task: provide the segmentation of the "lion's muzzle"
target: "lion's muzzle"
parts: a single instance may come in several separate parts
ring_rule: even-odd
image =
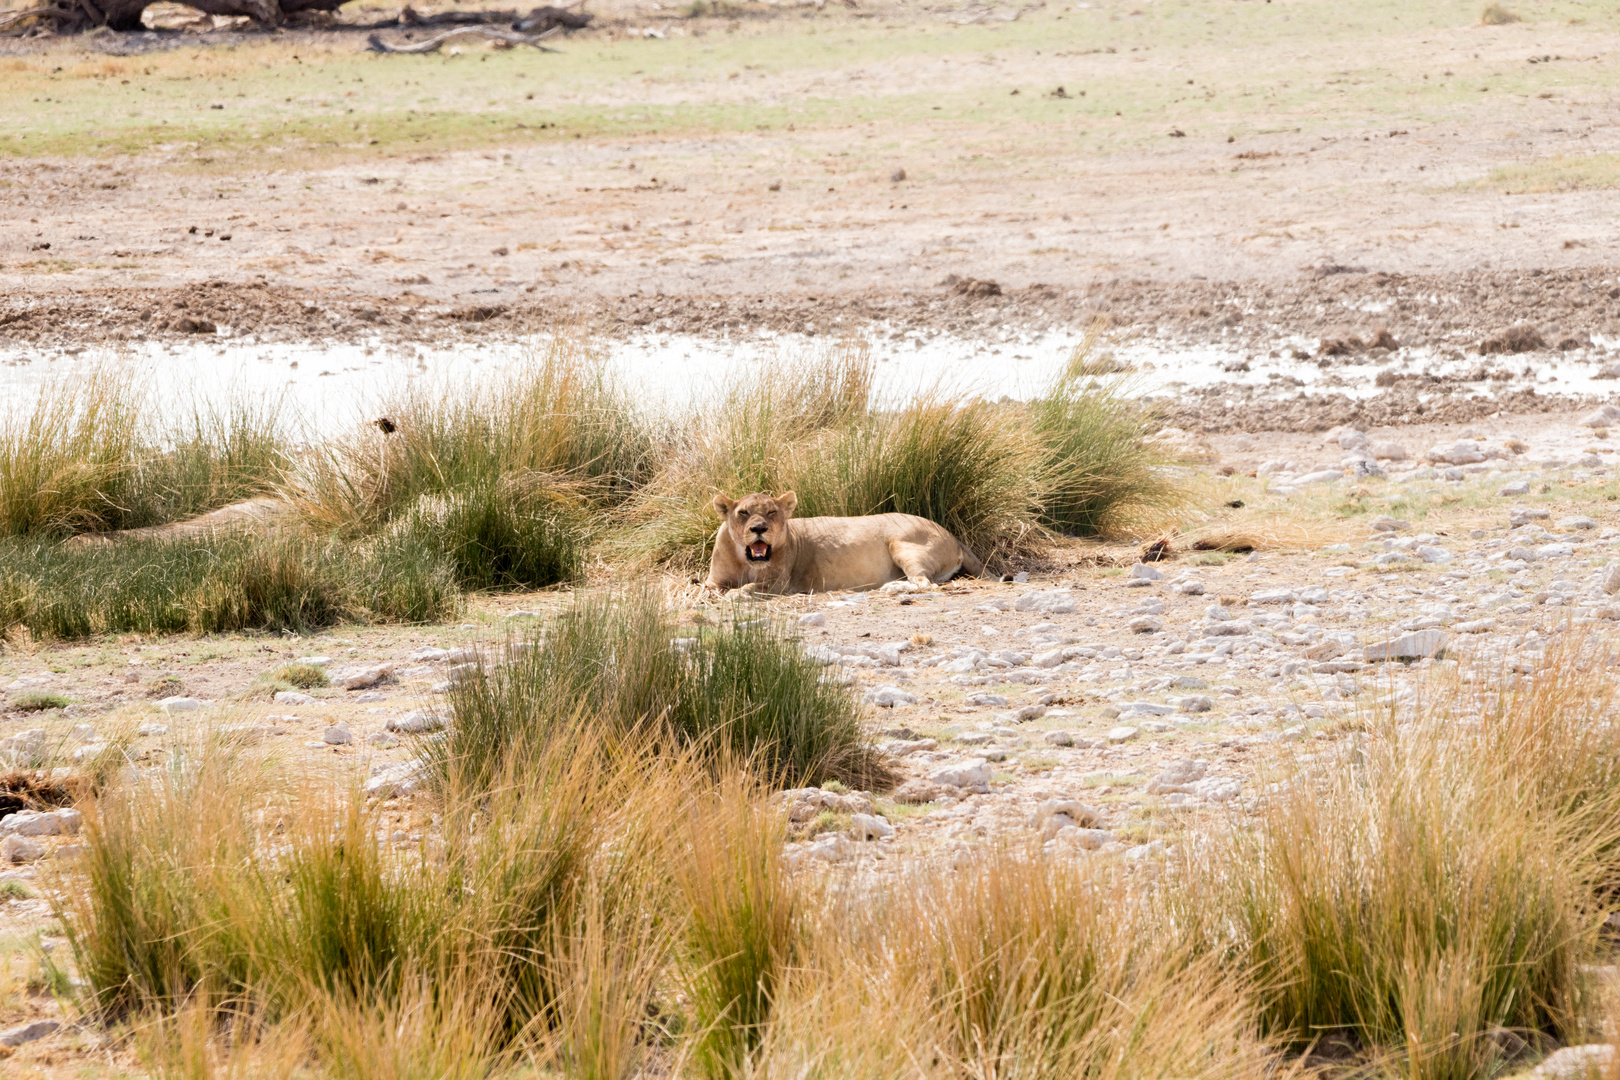
[[[772,551],[772,546],[761,539],[757,539],[754,543],[745,546],[745,557],[750,562],[764,562],[769,561]]]

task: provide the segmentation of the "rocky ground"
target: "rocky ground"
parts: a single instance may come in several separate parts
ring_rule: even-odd
[[[1211,462],[1193,482],[1210,511],[1171,540],[1165,560],[1141,564],[1138,543],[1066,544],[1033,560],[1011,580],[959,580],[939,589],[771,599],[758,606],[802,634],[808,652],[855,685],[900,780],[893,792],[790,791],[794,862],[882,874],[908,854],[947,859],[980,843],[1041,841],[1064,855],[1129,858],[1148,870],[1199,822],[1245,810],[1267,783],[1322,743],[1347,738],[1380,711],[1410,709],[1425,686],[1473,663],[1528,671],[1559,637],[1620,619],[1620,489],[1606,424],[1620,422],[1620,412],[1502,417],[1475,425],[1210,439]],[[385,805],[385,832],[407,842],[429,826],[412,800],[413,735],[436,726],[435,702],[459,669],[569,599],[553,593],[484,597],[464,625],[426,628],[351,627],[306,638],[241,635],[205,639],[127,637],[74,645],[11,644],[0,657],[8,709],[0,718],[0,753],[44,750],[84,765],[124,743],[138,760],[158,760],[198,732],[224,730],[260,748],[291,779],[314,774],[350,776]],[[0,934],[57,934],[39,879],[75,851],[76,820],[5,818]],[[332,685],[305,693],[276,683],[278,668],[299,660],[328,670]],[[727,607],[670,585],[690,620],[722,618]],[[1195,550],[1199,536],[1247,550]]]

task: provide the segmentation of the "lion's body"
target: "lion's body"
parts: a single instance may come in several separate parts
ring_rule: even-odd
[[[892,513],[859,517],[791,518],[797,499],[791,492],[778,498],[756,493],[736,502],[720,497],[714,502],[724,519],[718,531],[707,584],[724,590],[742,588],[769,593],[805,593],[873,588],[904,578],[918,585],[942,583],[963,572],[977,576],[984,568],[978,557],[941,525],[914,515]]]

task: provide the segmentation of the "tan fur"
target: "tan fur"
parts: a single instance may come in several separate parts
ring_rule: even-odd
[[[707,585],[723,590],[734,589],[780,594],[865,589],[904,579],[921,586],[948,581],[959,573],[981,575],[983,563],[945,528],[919,516],[895,513],[857,517],[793,518],[797,494],[790,492],[777,496],[759,492],[735,501],[718,495],[712,504],[723,520],[716,536]],[[768,545],[768,558],[750,561],[746,550],[759,544]]]
[[[87,533],[75,537],[68,542],[80,545],[98,545],[130,540],[178,540],[205,537],[221,531],[240,530],[268,531],[291,516],[292,508],[281,500],[263,497],[228,505],[185,521],[149,527],[101,533]]]

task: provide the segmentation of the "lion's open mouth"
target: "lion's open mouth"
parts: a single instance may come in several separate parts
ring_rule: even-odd
[[[758,541],[745,547],[745,553],[747,560],[760,562],[769,560],[772,549],[771,545],[762,541]]]

